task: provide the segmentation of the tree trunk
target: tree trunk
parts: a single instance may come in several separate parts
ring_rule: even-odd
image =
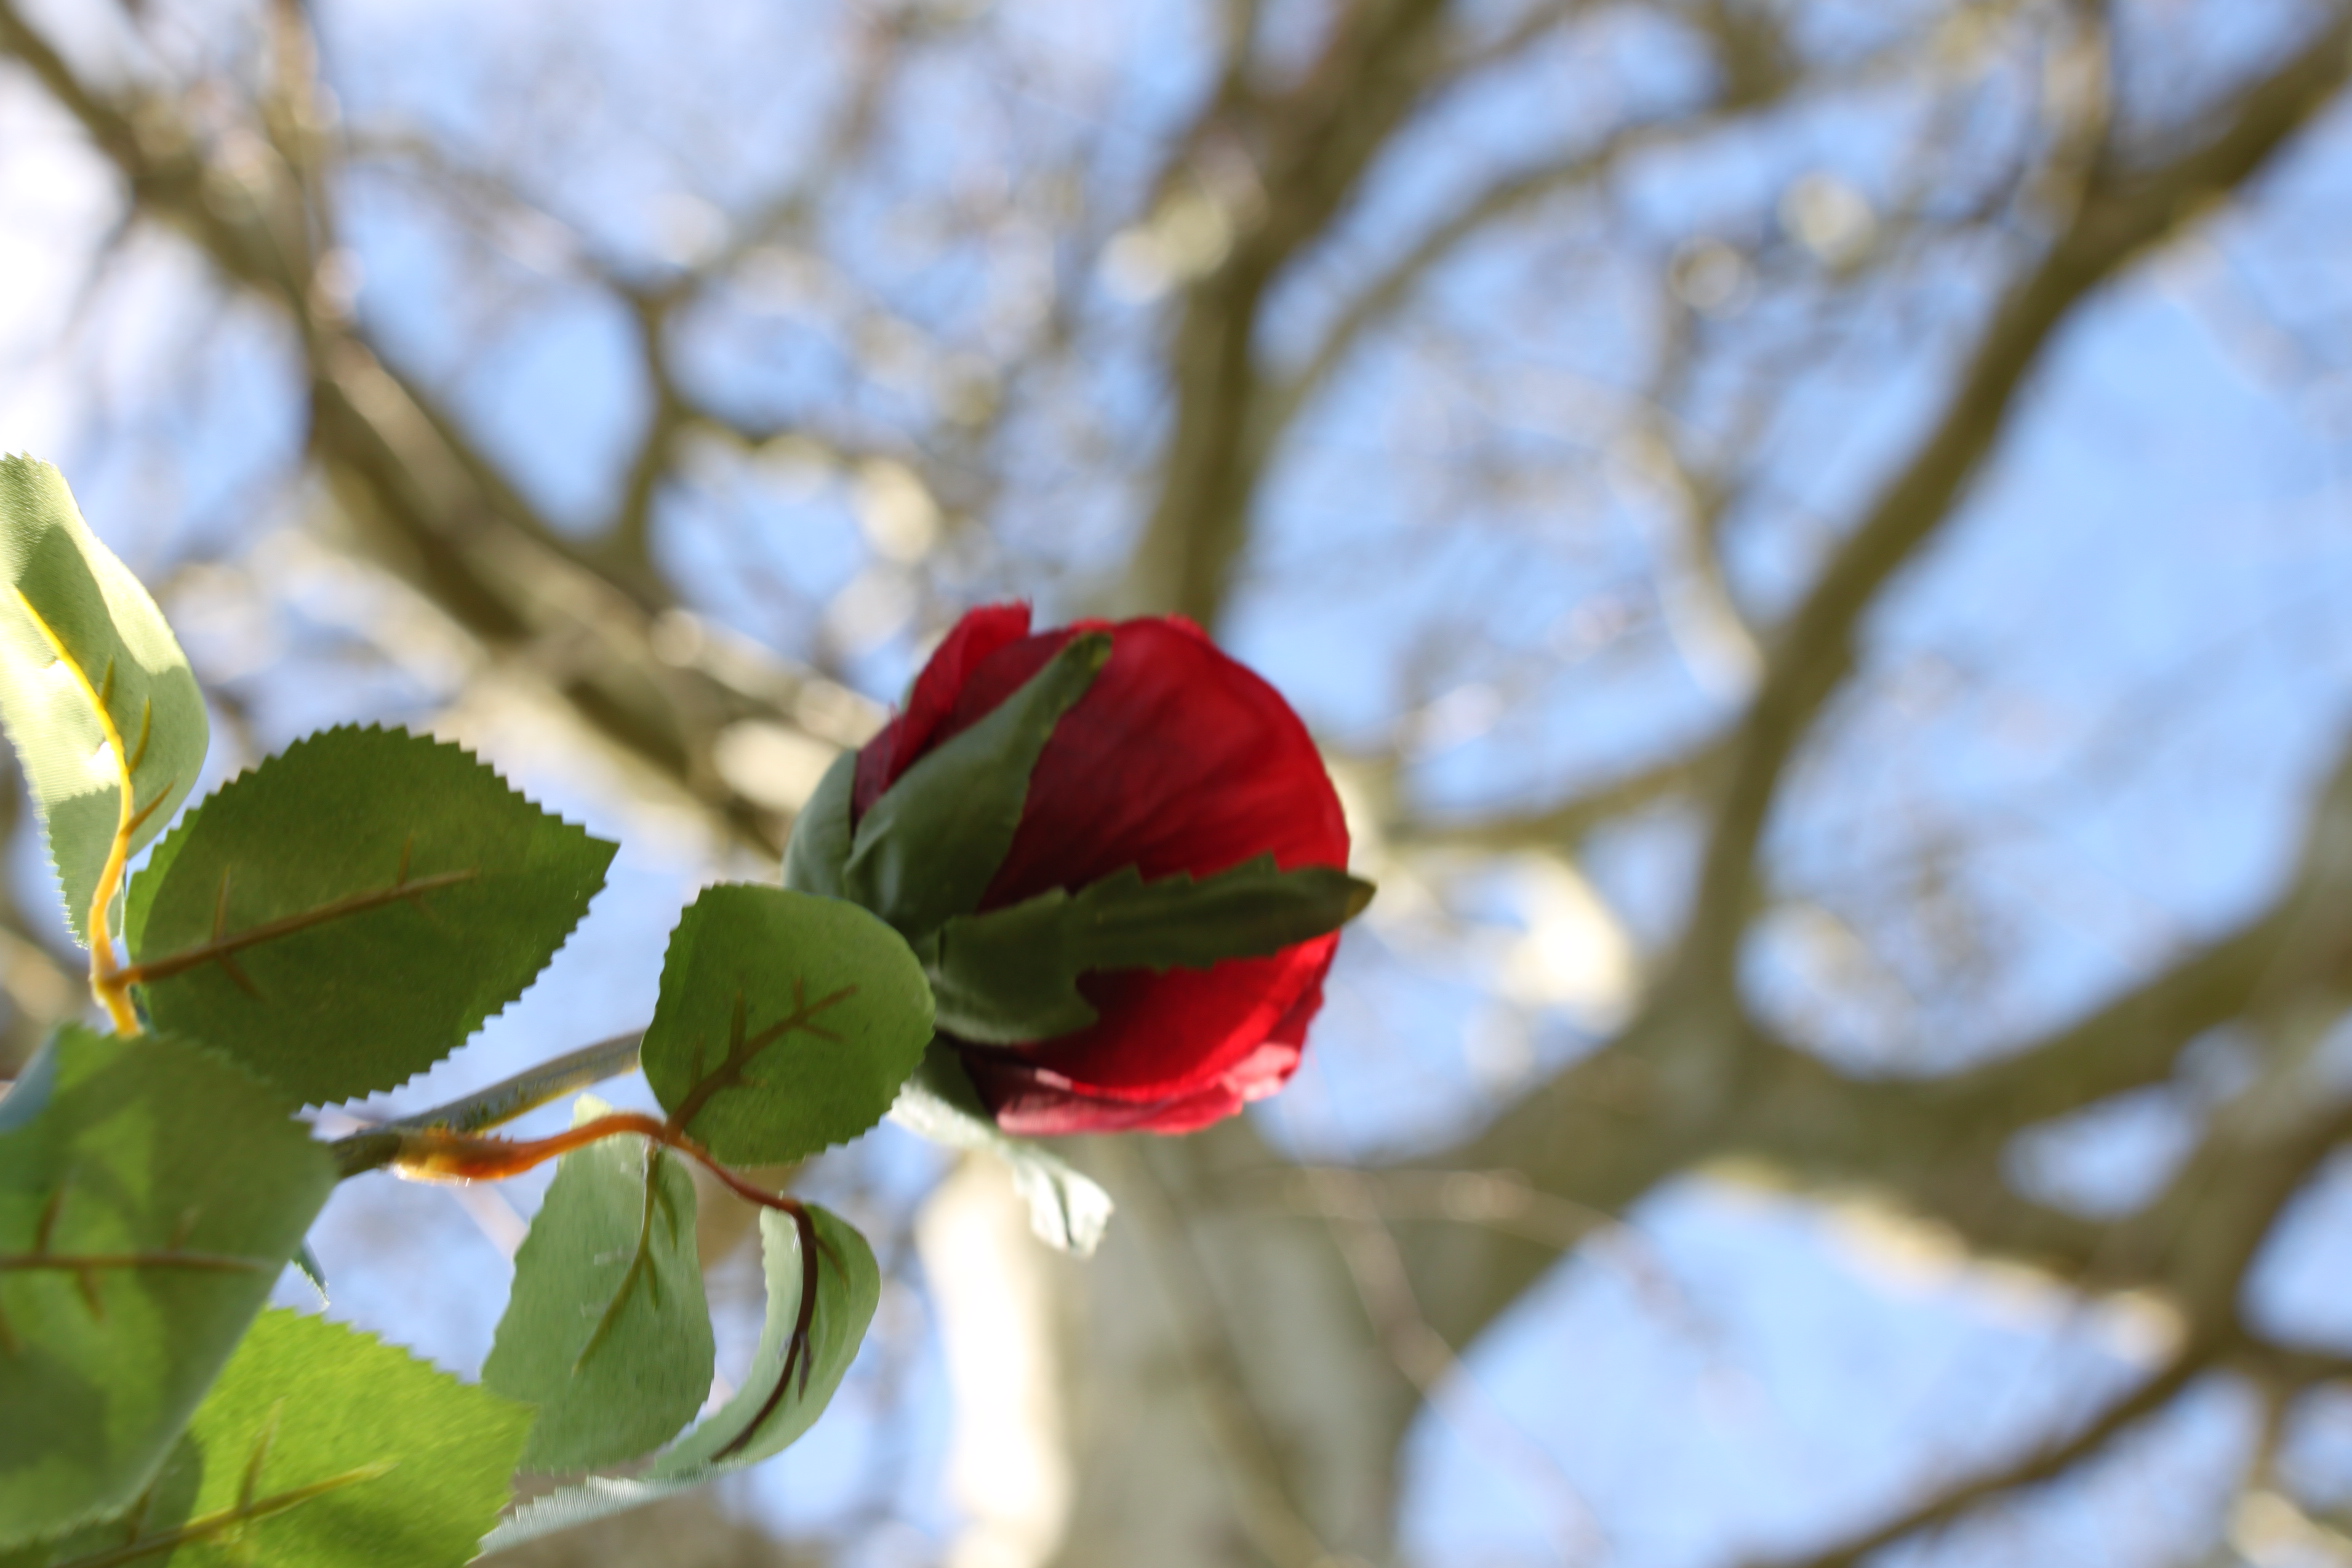
[[[1058,1260],[1052,1276],[1074,1336],[1062,1390],[1077,1468],[1074,1506],[1058,1564],[1068,1568],[1119,1561],[1126,1568],[1194,1568],[1214,1564],[1308,1568],[1393,1562],[1396,1452],[1419,1396],[1379,1346],[1349,1267],[1326,1221],[1275,1209],[1277,1166],[1244,1120],[1187,1140],[1109,1139],[1083,1150],[1084,1162],[1121,1205],[1108,1237],[1094,1260]]]

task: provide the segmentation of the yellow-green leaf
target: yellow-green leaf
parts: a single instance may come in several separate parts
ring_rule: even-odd
[[[509,1496],[509,1478],[531,1419],[527,1408],[460,1381],[372,1337],[325,1319],[272,1308],[260,1316],[138,1508],[36,1552],[6,1559],[0,1568],[114,1568],[115,1564],[173,1565],[177,1568],[456,1568],[470,1560]]]
[[[43,824],[71,927],[84,943],[91,942],[93,901],[119,892],[122,863],[159,833],[195,783],[209,742],[202,692],[153,598],[86,526],[62,477],[52,465],[14,456],[0,463],[0,702],[0,715],[15,746]]]

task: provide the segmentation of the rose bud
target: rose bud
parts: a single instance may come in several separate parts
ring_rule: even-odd
[[[797,824],[786,862],[787,885],[864,903],[901,931],[927,966],[939,1002],[939,1027],[984,1111],[1005,1132],[1028,1135],[1199,1128],[1277,1090],[1295,1070],[1343,924],[1365,905],[1372,888],[1344,873],[1349,841],[1335,790],[1302,722],[1276,691],[1179,618],[1094,622],[1032,634],[1027,606],[975,609],[958,622],[916,680],[903,709],[865,749],[836,763]]]

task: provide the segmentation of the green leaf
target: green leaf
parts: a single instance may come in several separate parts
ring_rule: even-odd
[[[842,896],[842,874],[852,843],[851,811],[858,754],[854,749],[840,754],[828,769],[795,820],[783,863],[783,885],[796,891],[832,897]]]
[[[153,1480],[128,1509],[49,1538],[0,1551],[0,1568],[92,1568],[93,1564],[128,1561],[144,1565],[168,1561],[168,1550],[155,1539],[185,1524],[194,1511],[196,1492],[201,1481],[200,1452],[191,1436],[183,1430]],[[143,1540],[156,1543],[157,1550],[127,1559],[121,1554]]]
[[[334,1184],[333,1161],[267,1088],[208,1052],[167,1038],[101,1036],[75,1024],[54,1035],[0,1106],[0,1413],[0,1539],[36,1536],[127,1506],[149,1479],[258,1309]]]
[[[312,1287],[322,1308],[330,1305],[328,1287],[323,1265],[306,1239],[297,1249],[293,1261],[294,1265]]]
[[[196,782],[208,745],[208,720],[199,686],[159,609],[137,580],[88,528],[56,468],[23,456],[0,459],[0,567],[10,587],[0,594],[0,716],[16,749],[45,830],[71,929],[87,945],[91,940],[90,910],[119,838],[123,862],[156,836]]]
[[[528,1409],[447,1375],[374,1338],[325,1319],[272,1308],[261,1315],[167,1462],[145,1507],[57,1544],[47,1556],[25,1558],[26,1568],[108,1568],[117,1563],[174,1564],[182,1568],[456,1568],[473,1557],[509,1494],[508,1481],[531,1418]]]
[[[1316,866],[1281,872],[1267,854],[1202,880],[1183,873],[1146,883],[1133,866],[1089,885],[1074,896],[1059,888],[1007,908],[950,919],[924,948],[943,1031],[981,1043],[1014,1044],[1049,1039],[1091,1026],[1099,1016],[1077,988],[1079,975],[1096,970],[1206,968],[1229,959],[1263,956],[1336,930],[1369,903],[1373,886],[1335,868]]]
[[[596,1478],[525,1505],[483,1542],[485,1551],[494,1551],[676,1493],[779,1453],[811,1427],[830,1402],[864,1338],[880,1295],[880,1274],[873,1254],[858,1231],[830,1212],[813,1204],[809,1209],[819,1240],[820,1270],[812,1319],[806,1378],[796,1364],[788,1381],[784,1375],[787,1350],[801,1305],[803,1268],[797,1229],[790,1216],[770,1210],[761,1215],[768,1306],[762,1338],[742,1391],[653,1463],[640,1479]]]
[[[751,1464],[783,1450],[808,1430],[827,1406],[863,1340],[879,1298],[880,1278],[876,1259],[860,1232],[822,1206],[808,1205],[818,1241],[819,1265],[806,1368],[795,1364],[789,1381],[784,1377],[787,1350],[801,1302],[804,1268],[797,1228],[789,1215],[768,1209],[760,1215],[767,1302],[763,1334],[751,1368],[736,1396],[655,1461],[648,1474],[655,1479],[694,1477]]]
[[[1016,1190],[1028,1204],[1033,1234],[1052,1247],[1084,1258],[1095,1251],[1116,1208],[1105,1189],[1039,1144],[1001,1132],[980,1102],[952,1046],[943,1041],[934,1041],[921,1068],[908,1079],[890,1113],[890,1119],[918,1135],[951,1148],[988,1150],[1009,1165]]]
[[[931,987],[906,942],[872,914],[847,902],[750,884],[708,887],[684,913],[669,942],[654,1017],[645,1032],[640,1058],[646,1078],[673,1121],[722,1161],[740,1165],[795,1161],[868,1130],[886,1114],[901,1083],[916,1066],[932,1033]]]
[[[711,1389],[714,1343],[696,1248],[696,1190],[680,1159],[642,1137],[612,1138],[565,1156],[517,1257],[514,1287],[482,1376],[485,1387],[538,1407],[538,1419],[522,1460],[525,1468],[548,1472],[587,1469],[636,1457],[667,1441],[690,1422]],[[610,1107],[585,1094],[575,1105],[575,1125],[606,1113]]]
[[[393,729],[347,727],[311,735],[220,789],[163,842],[131,888],[125,930],[150,1014],[161,1026],[221,1049],[306,1103],[330,1103],[393,1087],[449,1054],[488,1017],[516,999],[565,940],[599,887],[615,847],[535,806],[462,748]]]
[[[1043,669],[980,721],[918,759],[859,821],[841,879],[843,896],[875,911],[912,941],[927,936],[951,917],[975,909],[1012,844],[1025,805],[1030,776],[1057,722],[1085,694],[1111,653],[1109,634],[1091,633],[1072,638]]]

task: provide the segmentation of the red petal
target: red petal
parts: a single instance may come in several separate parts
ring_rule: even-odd
[[[1017,1136],[1037,1137],[1141,1131],[1180,1133],[1198,1130],[1239,1111],[1242,1101],[1221,1084],[1179,1100],[1152,1105],[1087,1098],[1051,1081],[1027,1082],[1008,1072],[994,1077],[979,1079],[983,1096],[995,1107],[995,1119],[1002,1130]]]
[[[1077,888],[1133,864],[1150,880],[1182,871],[1209,874],[1270,851],[1282,867],[1347,864],[1348,840],[1336,793],[1303,722],[1270,685],[1216,648],[1189,622],[1167,618],[1119,623],[1107,667],[1057,727],[1032,776],[1023,823],[981,907],[1001,907],[1055,887]],[[940,737],[976,722],[1041,666],[1082,625],[1004,646],[975,666]]]
[[[1301,1060],[1298,1046],[1269,1041],[1222,1079],[1190,1094],[1150,1103],[1089,1095],[1081,1087],[1051,1072],[1015,1062],[975,1061],[970,1066],[976,1083],[1002,1129],[1019,1136],[1056,1136],[1141,1130],[1171,1135],[1196,1131],[1239,1112],[1246,1104],[1271,1095],[1287,1081]]]
[[[1208,971],[1133,972],[1088,977],[1081,984],[1103,1015],[1091,1029],[1009,1052],[965,1048],[965,1061],[984,1099],[1007,1131],[1044,1133],[1056,1100],[1080,1102],[1068,1114],[1086,1121],[1060,1130],[1187,1130],[1221,1118],[1281,1088],[1298,1064],[1307,1028],[1322,1003],[1322,982],[1337,949],[1336,932],[1265,959],[1227,961]]]
[[[1031,609],[1024,603],[980,607],[966,613],[948,633],[916,679],[903,708],[860,752],[853,790],[853,815],[861,815],[931,746],[955,731],[940,732],[979,663],[1008,645],[1018,643],[1030,633]]]

